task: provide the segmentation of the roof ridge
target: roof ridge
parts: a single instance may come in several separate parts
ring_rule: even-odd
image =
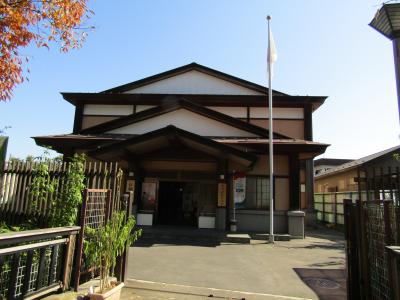
[[[266,94],[269,88],[258,84],[212,68],[193,62],[188,64],[165,71],[152,75],[124,84],[108,89],[102,91],[99,93],[122,93],[127,91],[133,89],[155,82],[159,81],[166,78],[172,77],[177,74],[181,74],[185,73],[194,69],[201,72],[202,71],[207,74],[233,83],[238,84],[250,89]],[[277,95],[284,95],[289,96],[288,94],[275,90],[272,92]]]

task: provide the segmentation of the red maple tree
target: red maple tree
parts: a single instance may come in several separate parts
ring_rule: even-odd
[[[35,43],[39,47],[49,48],[49,43],[58,43],[61,51],[66,52],[74,48],[79,48],[85,40],[89,27],[85,28],[81,26],[93,13],[87,6],[88,0],[0,0],[0,101],[5,101],[11,99],[13,90],[16,85],[21,83],[27,78],[24,74],[24,64],[28,62],[28,57],[21,55],[21,49],[27,46],[31,43]]]

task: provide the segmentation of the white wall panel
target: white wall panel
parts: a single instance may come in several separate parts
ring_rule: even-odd
[[[133,113],[133,105],[109,105],[91,104],[88,104],[84,105],[84,115],[128,115]]]
[[[247,107],[222,107],[208,106],[207,108],[220,112],[235,118],[247,118]]]
[[[257,135],[236,128],[228,125],[184,109],[181,109],[168,113],[123,127],[110,131],[107,133],[128,134],[142,134],[172,125],[187,131],[203,136],[220,136],[254,137]]]
[[[167,94],[208,94],[231,95],[264,95],[264,94],[227,81],[195,70],[192,70],[184,73],[146,85],[126,92],[124,93],[144,93]]]
[[[137,105],[136,108],[136,113],[142,111],[155,107],[156,106],[148,105]]]
[[[291,108],[277,107],[273,109],[273,117],[276,118],[299,119],[303,119],[304,115],[303,112],[303,108]],[[269,114],[269,108],[265,107],[250,107],[250,118],[268,118]]]

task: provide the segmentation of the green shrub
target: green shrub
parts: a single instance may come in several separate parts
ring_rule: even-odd
[[[95,269],[99,269],[100,273],[100,293],[111,287],[110,277],[112,271],[116,265],[116,260],[118,256],[122,254],[126,246],[128,246],[135,242],[141,234],[141,229],[132,232],[132,231],[136,223],[134,216],[129,217],[127,221],[125,212],[114,212],[110,220],[104,225],[96,229],[86,226],[85,230],[84,251],[87,263],[89,264],[93,272]]]

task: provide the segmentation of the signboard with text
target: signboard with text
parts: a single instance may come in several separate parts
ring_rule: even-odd
[[[226,183],[218,183],[218,207],[226,207],[226,199],[227,195],[226,190]]]

